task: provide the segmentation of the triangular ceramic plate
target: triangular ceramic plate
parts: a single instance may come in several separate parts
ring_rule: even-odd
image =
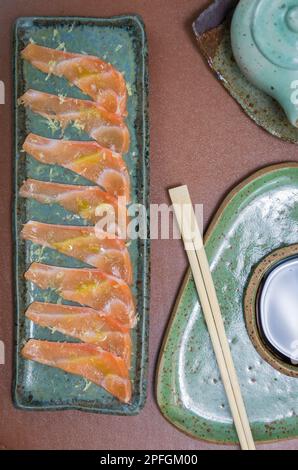
[[[245,324],[243,304],[246,287],[255,266],[272,251],[298,242],[298,164],[290,163],[268,167],[256,173],[242,183],[226,198],[215,217],[205,238],[205,244],[235,364],[238,374],[255,441],[269,441],[296,437],[298,433],[298,379],[284,375],[275,369],[258,354],[248,335]],[[164,416],[179,429],[194,437],[204,440],[225,443],[238,442],[214,354],[192,278],[188,272],[182,287],[161,352],[157,381],[157,397],[159,406]]]

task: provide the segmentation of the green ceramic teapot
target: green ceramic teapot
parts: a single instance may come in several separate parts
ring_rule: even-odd
[[[273,97],[279,102],[293,126],[298,127],[298,0],[240,0],[233,15],[231,30],[232,47],[236,62],[249,81],[259,88]]]

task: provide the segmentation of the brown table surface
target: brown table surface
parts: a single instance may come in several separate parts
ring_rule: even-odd
[[[199,54],[192,33],[191,24],[196,15],[209,0],[48,0],[0,0],[0,79],[6,83],[6,104],[1,107],[0,207],[1,235],[0,253],[1,267],[0,302],[1,308],[0,339],[6,343],[6,364],[0,367],[0,449],[119,449],[174,450],[219,449],[224,447],[197,441],[186,436],[165,421],[158,409],[154,395],[155,367],[161,340],[187,265],[182,245],[179,241],[152,241],[152,270],[150,322],[150,359],[148,397],[144,410],[137,417],[115,417],[71,411],[55,412],[25,412],[14,409],[11,399],[13,310],[11,217],[12,171],[13,152],[12,147],[12,77],[11,70],[12,48],[12,24],[17,17],[38,15],[61,16],[85,16],[98,17],[138,12],[146,24],[149,46],[151,147],[151,203],[163,203],[168,201],[167,188],[180,183],[188,184],[194,201],[203,204],[206,225],[220,201],[230,188],[256,169],[277,162],[298,160],[297,147],[278,140],[257,127],[244,113],[213,76]],[[298,449],[298,440],[259,446],[261,448]]]

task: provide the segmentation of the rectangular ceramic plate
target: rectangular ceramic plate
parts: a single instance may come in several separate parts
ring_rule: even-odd
[[[132,201],[148,206],[149,164],[148,148],[149,144],[147,110],[147,47],[144,26],[140,17],[132,15],[111,18],[37,17],[19,18],[16,23],[14,56],[15,104],[15,181],[14,218],[16,310],[16,331],[14,402],[17,407],[28,409],[52,410],[72,408],[89,411],[116,414],[130,415],[138,413],[145,401],[147,354],[149,271],[149,241],[133,240],[129,248],[134,268],[134,281],[133,292],[135,296],[139,321],[133,332],[133,353],[131,373],[133,384],[133,396],[130,404],[123,404],[99,387],[86,382],[83,378],[21,358],[20,349],[30,337],[57,341],[74,340],[56,332],[52,334],[49,330],[37,326],[25,319],[24,313],[29,304],[36,300],[54,302],[62,300],[52,291],[43,291],[24,280],[24,273],[33,261],[68,267],[84,267],[84,264],[50,249],[45,249],[33,243],[21,241],[19,235],[23,224],[29,220],[58,224],[79,225],[86,222],[56,205],[43,205],[31,200],[19,197],[18,192],[21,184],[27,177],[49,181],[88,185],[92,183],[61,167],[40,164],[21,151],[27,133],[32,132],[51,138],[61,138],[61,131],[50,128],[46,120],[17,104],[17,99],[30,88],[50,93],[61,93],[71,97],[88,98],[62,78],[52,76],[48,77],[20,58],[21,51],[30,41],[51,48],[63,47],[70,52],[85,53],[98,56],[113,64],[117,69],[124,73],[128,86],[128,115],[127,122],[131,137],[130,151],[124,156],[130,171],[132,187]],[[64,134],[66,139],[89,140],[88,136],[69,125]]]

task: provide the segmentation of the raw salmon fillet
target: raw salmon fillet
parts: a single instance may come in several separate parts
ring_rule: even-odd
[[[29,44],[22,52],[22,57],[27,60],[35,67],[45,73],[55,75],[60,77],[64,77],[70,82],[75,85],[82,91],[107,110],[113,113],[126,114],[127,89],[123,75],[110,64],[94,56],[66,52],[41,46],[36,44]]]
[[[61,122],[62,129],[71,123],[78,129],[87,133],[101,145],[119,153],[124,153],[128,151],[129,145],[129,132],[122,117],[113,113],[109,112],[92,101],[73,98],[62,98],[58,96],[30,89],[19,99],[19,103],[28,107],[33,111],[50,120]]]
[[[66,255],[73,257],[99,269],[105,273],[109,274],[122,279],[130,285],[132,281],[132,268],[129,253],[123,240],[115,238],[110,238],[108,233],[96,231],[95,227],[69,226],[55,225],[30,221],[24,225],[21,234],[22,238],[54,249]]]
[[[131,357],[131,339],[129,330],[122,327],[117,322],[113,322],[107,315],[90,308],[65,305],[60,305],[38,302],[33,302],[26,311],[26,317],[38,325],[56,330],[64,334],[78,339],[86,343],[90,343],[99,346],[103,349],[123,358],[129,368]]]
[[[31,339],[25,345],[21,353],[23,357],[46,365],[58,368],[70,373],[81,376],[94,383],[100,386],[117,398],[123,402],[128,403],[131,398],[131,383],[127,366],[123,359],[94,345],[83,343],[69,343],[44,341]]]
[[[73,301],[92,308],[96,310],[102,311],[125,327],[134,327],[136,323],[135,307],[132,293],[128,285],[122,280],[104,273],[98,269],[63,268],[34,262],[25,274],[25,279],[32,282],[42,289],[52,288],[56,289],[60,296],[66,300]]]
[[[42,181],[31,179],[27,179],[20,188],[20,196],[28,198],[32,198],[41,203],[46,204],[58,204],[67,210],[87,220],[93,224],[95,224],[101,220],[107,218],[107,213],[111,218],[111,224],[114,220],[114,228],[112,223],[109,232],[113,231],[112,229],[118,227],[121,237],[125,238],[128,220],[126,207],[118,202],[118,200],[106,192],[95,186],[88,186],[72,185]]]
[[[123,159],[120,155],[109,150],[92,141],[73,141],[49,139],[31,133],[27,137],[23,145],[23,149],[29,154],[40,162],[47,164],[55,164],[60,165],[78,174],[100,186],[115,197],[122,196],[127,199],[127,203],[130,202],[130,183],[129,176],[126,165]]]

